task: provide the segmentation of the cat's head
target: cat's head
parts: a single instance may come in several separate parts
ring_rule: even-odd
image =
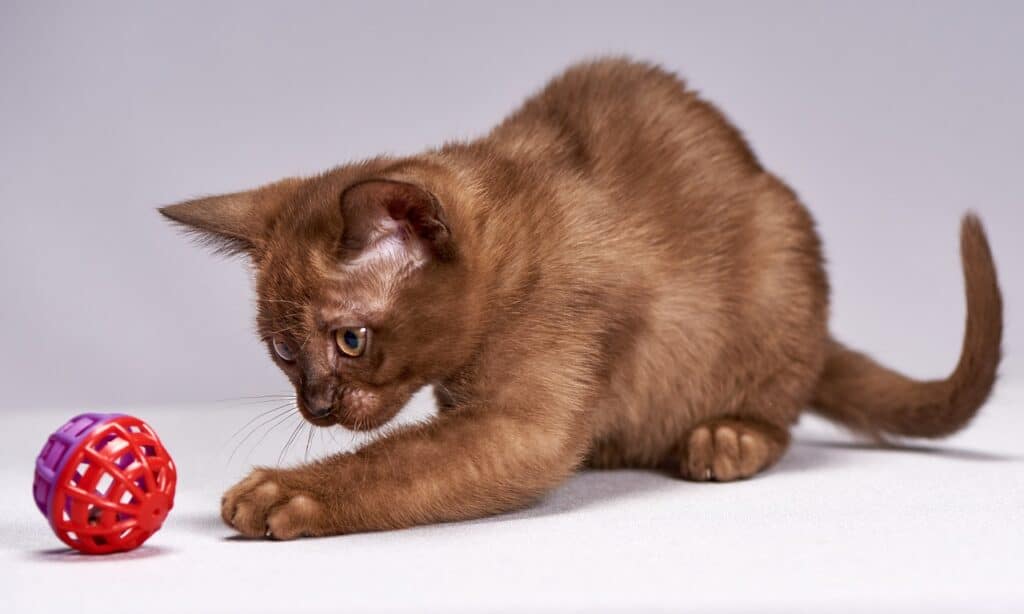
[[[289,179],[249,191],[199,199],[164,207],[159,211],[220,251],[246,255],[254,267],[258,297],[257,330],[270,355],[295,386],[298,409],[307,420],[321,426],[336,424],[359,430],[372,429],[389,421],[418,389],[445,376],[468,358],[474,297],[467,284],[466,268],[444,202],[418,179],[385,176],[343,168],[309,179]]]

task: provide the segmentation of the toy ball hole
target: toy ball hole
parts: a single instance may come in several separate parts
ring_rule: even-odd
[[[137,433],[141,432],[141,428],[139,426],[135,425],[131,425],[132,426],[129,426],[128,430],[133,433]]]
[[[97,451],[100,451],[106,446],[110,443],[116,440],[123,442],[116,434],[109,434],[96,442],[93,448]]]
[[[120,457],[119,457],[116,463],[120,468],[124,469],[131,465],[135,461],[135,456],[131,452],[127,452]]]
[[[122,504],[129,504],[133,502],[134,498],[129,491],[125,491],[121,496],[119,502]]]
[[[107,544],[107,539],[103,536],[95,536],[94,535],[93,540],[96,545],[98,545],[102,546]]]
[[[94,505],[90,505],[88,511],[88,525],[98,525],[102,516],[102,509]]]
[[[75,474],[72,477],[72,482],[77,485],[83,478],[91,467],[88,463],[82,462],[77,466]]]
[[[146,456],[156,456],[155,446],[148,445],[145,445],[141,447]]]
[[[74,532],[69,530],[66,534],[68,538],[74,541],[78,541],[78,535]]]
[[[113,477],[108,473],[104,473],[99,480],[96,487],[96,491],[98,494],[105,495],[109,491],[110,487],[113,483]]]

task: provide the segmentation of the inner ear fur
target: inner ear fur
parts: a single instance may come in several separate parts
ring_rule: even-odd
[[[456,253],[454,241],[441,204],[434,194],[413,184],[383,179],[375,179],[358,183],[346,189],[341,198],[341,204],[344,226],[341,248],[344,255],[354,256],[382,241],[397,239],[403,241],[420,241],[437,259],[448,260],[454,258]]]

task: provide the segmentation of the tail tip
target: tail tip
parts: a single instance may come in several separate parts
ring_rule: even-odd
[[[960,236],[961,250],[965,258],[974,255],[981,256],[983,260],[989,262],[992,260],[991,251],[984,226],[979,215],[975,211],[971,210],[963,215],[961,222]]]
[[[969,235],[985,235],[984,227],[979,214],[974,210],[968,210],[963,216],[961,220],[961,234],[965,237]]]

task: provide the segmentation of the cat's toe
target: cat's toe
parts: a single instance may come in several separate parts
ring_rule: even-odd
[[[706,481],[712,479],[712,463],[714,452],[712,433],[708,427],[701,426],[691,432],[687,442],[686,451],[680,465],[681,476],[686,479],[696,481]]]
[[[776,461],[784,449],[786,435],[763,425],[735,420],[722,420],[699,426],[692,431],[687,438],[680,463],[680,473],[684,479],[695,481],[732,481],[751,477]]]
[[[287,503],[272,512],[267,522],[267,536],[278,540],[290,540],[298,537],[315,535],[316,520],[320,515],[321,511],[320,506],[315,500],[306,495],[301,494],[292,497]]]

